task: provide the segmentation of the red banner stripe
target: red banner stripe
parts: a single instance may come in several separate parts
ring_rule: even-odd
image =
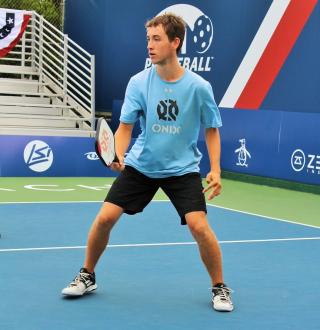
[[[14,48],[21,38],[28,24],[31,17],[30,15],[24,15],[23,23],[22,23],[20,31],[16,38],[10,43],[7,47],[0,49],[0,58],[5,56]]]
[[[302,30],[309,18],[318,0],[292,0],[288,6],[285,12],[260,59],[245,87],[236,103],[235,108],[246,109],[259,109],[274,81],[294,45]]]

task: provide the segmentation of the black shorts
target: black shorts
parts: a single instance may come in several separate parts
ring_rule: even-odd
[[[128,214],[134,214],[142,211],[152,199],[159,188],[162,188],[176,209],[181,219],[181,224],[186,225],[185,214],[195,211],[202,211],[207,212],[205,198],[203,191],[202,181],[199,173],[190,173],[180,176],[173,176],[166,178],[149,178],[132,167],[126,166],[114,182],[107,195],[105,201],[115,204],[124,209],[124,212]]]

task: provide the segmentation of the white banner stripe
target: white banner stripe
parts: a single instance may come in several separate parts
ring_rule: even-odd
[[[231,82],[218,107],[233,108],[234,107],[252,74],[255,68],[267,46],[273,34],[285,12],[291,0],[274,0],[269,9],[263,21],[245,55]]]

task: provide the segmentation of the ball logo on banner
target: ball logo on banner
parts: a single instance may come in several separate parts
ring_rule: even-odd
[[[43,172],[47,170],[51,167],[53,160],[53,153],[51,148],[44,142],[40,140],[33,140],[27,144],[24,150],[24,160],[27,165],[32,171],[39,172]]]
[[[181,57],[179,57],[179,61],[182,66],[196,72],[207,72],[211,71],[211,62],[214,58],[211,56],[203,56],[210,48],[213,38],[213,25],[211,19],[201,11],[201,10],[194,6],[186,4],[178,4],[167,7],[156,15],[160,15],[166,13],[172,13],[182,17],[187,25],[185,39],[181,49]],[[145,68],[151,67],[151,60],[148,58],[145,63]],[[194,55],[196,56],[189,56]]]

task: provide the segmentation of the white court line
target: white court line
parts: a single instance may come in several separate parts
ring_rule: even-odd
[[[279,221],[288,223],[293,224],[309,227],[313,228],[320,229],[320,227],[318,226],[311,225],[297,222],[289,220],[273,217],[263,215],[245,211],[238,210],[230,208],[220,206],[207,203],[207,206],[211,206],[212,207],[230,211],[239,213],[244,214],[260,217],[264,219],[271,220]]]
[[[220,206],[211,204],[210,203],[206,203],[207,206],[209,206],[234,212],[251,215],[263,218],[263,219],[279,221],[302,226],[313,228],[320,229],[320,227],[318,226],[311,225],[289,220],[273,217],[268,216],[255,213],[248,212],[230,208]],[[21,202],[0,202],[0,206],[2,204],[69,204],[90,203],[101,203],[104,201],[100,200],[102,201],[43,201]],[[152,202],[167,202],[172,203],[168,200],[152,200]]]
[[[251,243],[281,242],[294,241],[320,240],[320,237],[301,237],[297,238],[284,238],[272,239],[250,240],[243,240],[223,241],[219,241],[220,244],[228,244]],[[108,245],[108,248],[113,248],[136,247],[152,247],[173,246],[177,246],[196,245],[196,242],[192,241],[190,242],[178,242],[156,243],[152,243],[130,244],[112,244]],[[0,252],[14,252],[37,251],[60,250],[85,249],[87,247],[85,246],[62,246],[58,247],[49,247],[27,248],[4,249],[0,249]]]

